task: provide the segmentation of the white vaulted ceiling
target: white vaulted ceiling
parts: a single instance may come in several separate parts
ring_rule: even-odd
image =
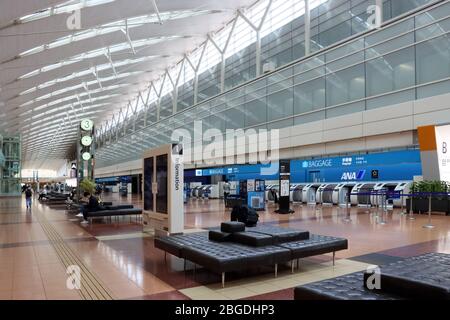
[[[78,121],[86,116],[100,123],[109,119],[134,95],[147,86],[150,81],[157,78],[170,66],[181,60],[185,53],[193,50],[206,39],[208,33],[220,28],[232,19],[237,9],[249,6],[256,0],[155,0],[156,8],[153,0],[1,0],[0,8],[0,132],[22,133],[24,168],[48,168],[53,166],[50,160],[66,158],[76,139]],[[74,9],[80,9],[81,29],[69,30],[67,23]]]

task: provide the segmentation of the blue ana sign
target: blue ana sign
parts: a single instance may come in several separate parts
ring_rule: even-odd
[[[351,181],[369,181],[373,180],[382,181],[405,180],[412,180],[413,176],[422,174],[419,150],[404,150],[399,151],[329,158],[308,160],[292,160],[290,168],[291,170],[291,181],[296,183],[320,181],[328,182]],[[201,177],[206,177],[214,175],[225,175],[227,180],[234,181],[252,179],[275,180],[279,179],[278,172],[278,166],[275,173],[268,175],[262,174],[263,168],[267,168],[267,165],[239,165],[227,167],[219,167],[207,169],[197,169],[194,176]],[[377,177],[372,176],[371,171],[378,172]],[[195,171],[191,170],[193,175]]]
[[[397,151],[359,155],[308,160],[291,160],[291,181],[296,183],[321,181],[325,182],[354,181],[368,181],[375,180],[379,181],[408,180],[412,180],[415,175],[421,175],[422,171],[421,169],[420,154],[419,150],[405,150],[401,151]],[[372,171],[378,172],[377,177],[371,175]]]
[[[420,162],[420,153],[416,150],[406,150],[402,151],[398,151],[360,155],[340,157],[306,160],[293,160],[294,167],[300,164],[301,168],[306,169],[312,169],[333,168],[358,166],[377,165],[384,165],[404,163]]]
[[[341,181],[360,181],[364,180],[366,172],[366,170],[360,170],[356,172],[355,171],[351,172],[343,172],[342,176],[341,177]]]

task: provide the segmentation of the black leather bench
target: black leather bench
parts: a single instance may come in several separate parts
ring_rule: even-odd
[[[430,253],[424,255],[413,257],[380,267],[380,275],[381,289],[379,291],[392,293],[412,299],[450,300],[450,255],[441,253]],[[367,279],[373,274],[369,272],[364,272],[364,284],[367,288]]]
[[[134,207],[133,205],[129,205],[125,204],[121,205],[112,205],[112,202],[110,205],[106,204],[103,204],[103,208],[106,210],[116,210],[129,209],[133,209]]]
[[[293,241],[309,239],[310,235],[308,231],[286,228],[271,226],[266,226],[262,225],[256,227],[248,228],[245,230],[253,233],[257,233],[273,237],[273,243],[276,244],[288,242]]]
[[[409,258],[384,266],[380,266],[380,288],[369,289],[367,285],[368,277],[374,274],[371,272],[359,272],[339,277],[300,286],[294,289],[294,298],[297,300],[387,300],[410,299],[417,299],[450,300],[450,254],[431,253],[427,254]]]
[[[291,261],[292,272],[294,267],[294,260],[305,257],[333,252],[333,265],[336,251],[347,249],[348,244],[346,239],[325,236],[313,235],[308,239],[289,242],[284,242],[290,239],[297,239],[309,236],[309,232],[305,231],[275,227],[257,228],[247,228],[252,231],[227,233],[218,228],[209,228],[209,233],[206,232],[157,238],[154,241],[155,247],[181,258],[188,260],[211,270],[222,274],[222,286],[225,281],[225,272],[234,271],[262,265],[274,265],[276,277],[278,264]],[[229,231],[240,230],[237,226],[228,226],[232,229],[224,228]]]
[[[309,239],[297,241],[282,243],[278,245],[291,250],[293,260],[328,253],[333,253],[333,266],[335,263],[335,252],[348,249],[348,243],[347,239],[328,236],[311,234]]]
[[[300,240],[309,239],[309,231],[271,226],[245,227],[244,223],[234,222],[229,222],[223,225],[219,228],[210,228],[210,235],[209,239],[214,241],[223,242],[234,242],[251,246],[259,247],[269,245],[274,245],[286,242]],[[239,223],[242,228],[239,228]],[[227,226],[224,229],[223,226]]]
[[[81,205],[70,200],[66,200],[67,209],[71,211],[79,211],[81,207]],[[116,207],[120,207],[124,209],[129,208],[133,208],[133,205],[125,205],[113,206],[113,202],[102,202],[102,204],[105,208],[112,207],[110,206]]]
[[[164,237],[158,237],[154,239],[154,247],[160,249],[173,255],[180,258],[183,258],[182,249],[186,246],[208,242],[208,234],[205,230],[205,232],[194,233],[181,235],[177,235]]]
[[[275,269],[275,277],[277,273],[278,264],[291,261],[291,254],[290,250],[277,246],[252,247],[234,243],[220,243],[212,241],[208,241],[203,243],[198,243],[183,247],[182,252],[183,257],[188,260],[222,275],[222,287],[225,283],[225,273],[231,271],[241,270],[264,265],[274,265]]]
[[[142,209],[136,208],[126,208],[126,209],[104,210],[94,211],[90,211],[86,212],[85,217],[91,224],[94,218],[100,218],[118,216],[138,216],[142,215]]]
[[[295,288],[294,291],[294,299],[297,300],[395,300],[402,299],[398,296],[393,294],[388,294],[370,291],[365,289],[363,283],[363,272],[357,272],[346,275],[313,283],[303,285]]]
[[[45,195],[43,195],[43,199],[48,200],[64,200],[71,196],[69,195],[71,194],[61,193],[56,193],[52,192]]]
[[[235,242],[246,245],[256,247],[260,247],[264,246],[273,245],[274,243],[274,239],[271,235],[263,234],[255,232],[249,231],[245,231],[247,232],[240,232],[232,234],[232,240]]]
[[[53,202],[62,202],[66,201],[69,197],[69,195],[65,196],[47,196],[43,197],[42,201],[46,203]]]

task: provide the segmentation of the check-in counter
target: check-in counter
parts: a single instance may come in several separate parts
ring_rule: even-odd
[[[347,200],[347,196],[352,190],[355,187],[356,183],[341,183],[336,185],[333,191],[333,197],[332,195],[333,204],[335,204],[341,206],[346,206]]]
[[[323,185],[324,184],[318,183],[316,183],[312,184],[306,184],[302,191],[302,201],[303,203],[312,204],[317,204],[316,194],[319,187]]]
[[[324,184],[319,187],[316,193],[316,201],[317,203],[321,203],[327,205],[333,205],[333,196],[334,188],[338,185],[336,184]]]

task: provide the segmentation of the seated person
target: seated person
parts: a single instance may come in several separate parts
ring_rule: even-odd
[[[45,187],[39,195],[39,196],[38,200],[42,200],[43,198],[47,198],[47,190]]]
[[[73,188],[71,191],[70,196],[69,194],[69,199],[72,201],[74,201],[74,199],[77,193],[76,188]]]
[[[42,200],[44,196],[43,192],[40,192],[39,195],[38,200]]]
[[[87,220],[86,216],[87,212],[91,212],[103,210],[103,208],[99,203],[97,198],[89,193],[90,192],[84,192],[84,198],[80,200],[80,205],[81,205],[80,209],[82,213],[85,220]]]

